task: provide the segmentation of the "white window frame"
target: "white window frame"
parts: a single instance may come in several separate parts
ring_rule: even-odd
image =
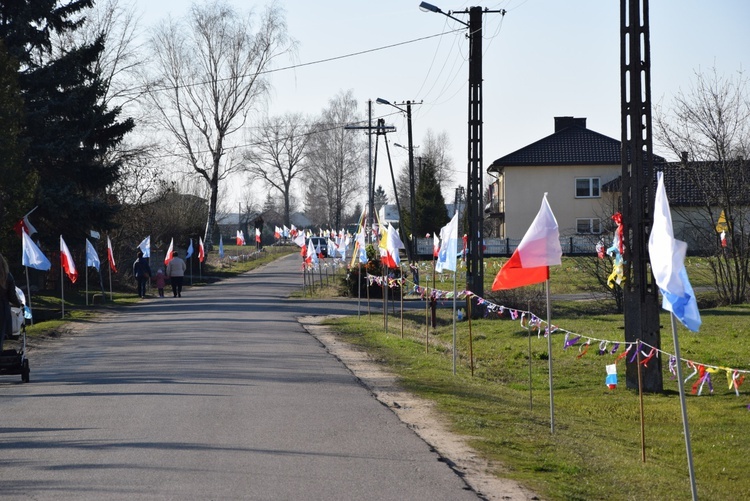
[[[576,218],[576,234],[592,234],[597,235],[602,233],[602,224],[600,218],[593,217],[591,218]],[[582,222],[587,222],[588,231],[582,231],[580,230]]]
[[[601,198],[601,177],[576,177],[574,187],[575,198]],[[583,180],[588,181],[588,195],[579,195],[578,190],[578,183]],[[594,194],[594,190],[596,190],[596,194]]]

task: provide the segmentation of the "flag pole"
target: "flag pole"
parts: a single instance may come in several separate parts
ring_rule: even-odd
[[[405,279],[402,268],[399,262],[399,271],[401,275],[400,280],[400,299],[401,333],[401,338],[404,339],[404,293]]]
[[[28,295],[27,304],[28,308],[31,315],[31,325],[33,325],[33,313],[31,303],[31,292],[29,278],[28,270],[28,266],[25,266],[25,271],[27,287],[27,297]]]
[[[548,355],[549,388],[550,398],[550,426],[551,434],[554,434],[555,429],[554,410],[553,382],[552,369],[552,346],[551,337],[552,333],[551,324],[551,308],[549,284],[549,277],[545,282],[547,310],[547,333]]]
[[[458,271],[454,270],[453,293],[453,304],[452,308],[453,324],[452,343],[453,351],[452,360],[452,370],[454,377],[456,374],[456,367],[457,353],[456,346],[457,342],[456,327],[456,304],[457,282],[457,272]]]
[[[85,271],[85,292],[86,290],[85,296],[86,298],[85,303],[87,307],[89,304],[89,299],[88,278],[88,248],[85,243],[84,249],[85,248],[87,252],[85,264],[86,265],[84,269]],[[86,238],[86,242],[88,241]]]
[[[60,274],[61,278],[60,282],[61,286],[61,306],[62,314],[61,318],[64,319],[64,312],[65,314],[64,307],[64,274],[63,267],[61,264],[60,269]]]
[[[641,339],[636,339],[636,366],[638,374],[639,409],[640,413],[641,441],[641,456],[642,462],[646,463],[645,431],[644,407],[643,402],[643,390],[641,362],[641,349],[640,351]]]
[[[697,491],[691,446],[691,442],[689,428],[686,404],[684,384],[681,365],[681,358],[677,330],[676,318],[674,314],[670,313],[671,324],[676,360],[677,360],[676,369],[680,400],[684,434],[689,472],[692,498],[693,501],[697,501]]]

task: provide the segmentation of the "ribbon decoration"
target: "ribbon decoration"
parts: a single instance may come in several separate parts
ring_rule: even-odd
[[[587,352],[590,346],[590,340],[583,345],[579,347],[579,353],[576,358],[579,359],[583,357]]]

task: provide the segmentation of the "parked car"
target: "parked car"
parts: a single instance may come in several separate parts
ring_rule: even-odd
[[[316,252],[319,248],[320,253],[324,257],[329,257],[327,243],[327,239],[323,237],[311,237],[310,240]]]

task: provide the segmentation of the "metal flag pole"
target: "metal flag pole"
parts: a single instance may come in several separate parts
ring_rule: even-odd
[[[673,313],[670,313],[672,333],[675,351],[675,355],[677,362],[676,369],[683,425],[691,488],[692,500],[697,501],[697,491],[691,446],[691,442],[687,414],[684,384],[681,365],[681,358],[677,332],[677,326],[676,319]]]
[[[554,398],[553,394],[552,347],[551,337],[552,333],[551,324],[551,304],[550,299],[549,278],[545,281],[547,309],[547,333],[548,355],[549,388],[550,398],[550,429],[552,434],[554,434],[555,423],[554,418]]]

